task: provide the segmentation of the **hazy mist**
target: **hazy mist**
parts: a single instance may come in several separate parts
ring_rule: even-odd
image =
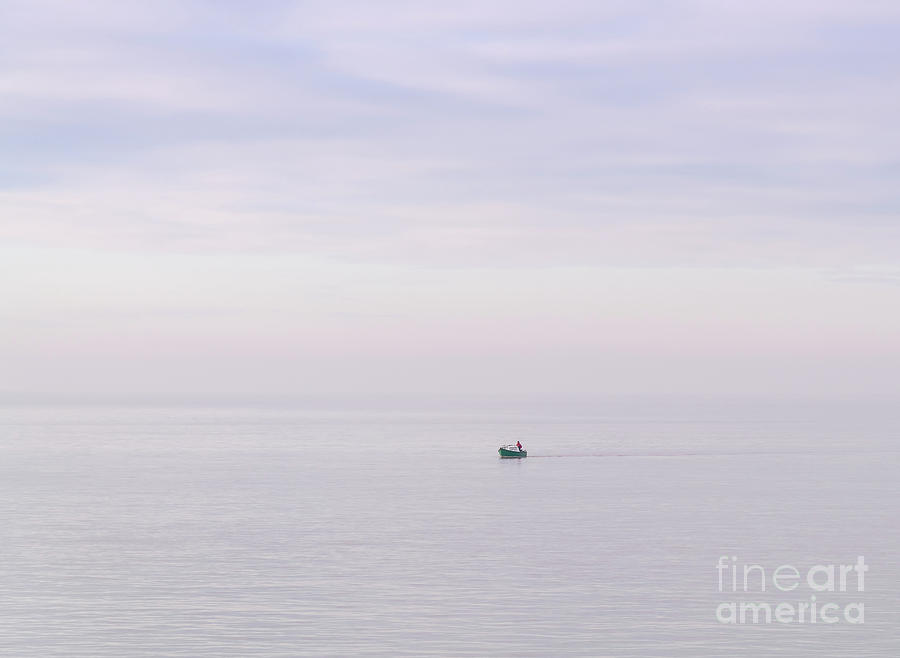
[[[3,50],[0,72],[0,391],[10,394],[156,393],[296,395],[660,395],[897,398],[900,363],[900,251],[898,165],[900,154],[900,8],[894,3],[543,3],[371,3],[6,2],[0,10]]]

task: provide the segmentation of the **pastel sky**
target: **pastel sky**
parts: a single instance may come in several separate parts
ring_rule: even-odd
[[[714,2],[478,1],[435,2],[3,1],[0,8],[0,393],[497,394],[669,394],[802,397],[900,397],[900,6],[895,2]]]

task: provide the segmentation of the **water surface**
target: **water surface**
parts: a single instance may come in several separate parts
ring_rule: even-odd
[[[259,407],[246,409],[10,406],[0,409],[0,653],[13,656],[351,656],[850,656],[899,656],[900,457],[896,421],[864,414],[820,412],[741,414],[639,410],[604,414],[379,413],[315,412]],[[724,626],[715,619],[716,605],[736,597],[718,592],[715,564],[722,554],[769,567],[852,561],[863,554],[868,564],[865,624]],[[495,447],[520,439],[530,451],[526,460],[499,460]],[[803,599],[784,595],[772,601]]]

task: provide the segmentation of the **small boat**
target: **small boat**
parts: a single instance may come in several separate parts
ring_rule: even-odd
[[[502,446],[497,450],[501,458],[522,458],[527,457],[527,451],[523,448],[521,451],[516,444],[511,444]]]

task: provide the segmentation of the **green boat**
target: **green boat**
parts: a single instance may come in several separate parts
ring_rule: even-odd
[[[523,448],[521,451],[516,444],[512,444],[508,445],[502,446],[497,450],[501,458],[523,458],[527,457],[527,451]]]

